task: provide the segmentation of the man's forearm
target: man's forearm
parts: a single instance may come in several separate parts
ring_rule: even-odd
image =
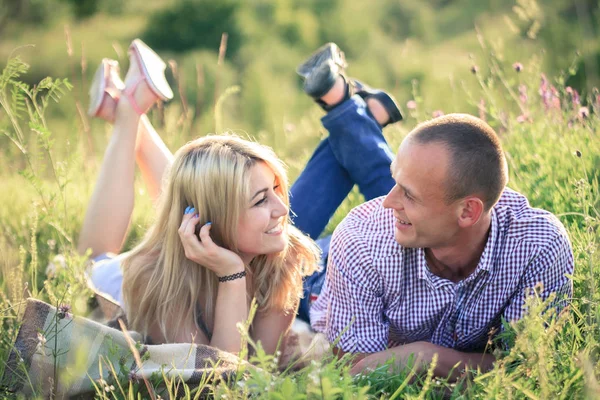
[[[384,363],[391,358],[395,358],[395,365],[404,366],[408,361],[410,356],[414,354],[415,360],[419,360],[418,372],[425,371],[428,369],[435,354],[439,354],[434,371],[434,375],[440,377],[449,377],[453,380],[457,379],[463,372],[467,368],[475,369],[479,368],[484,371],[491,369],[495,360],[494,355],[483,353],[467,353],[425,342],[416,342],[388,349],[384,351],[367,355],[355,364],[351,371],[352,374],[356,374],[368,368],[373,368]]]

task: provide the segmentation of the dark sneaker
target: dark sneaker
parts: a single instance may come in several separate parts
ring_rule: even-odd
[[[344,54],[335,43],[330,42],[322,46],[313,53],[307,60],[297,67],[296,72],[306,80],[312,72],[321,65],[329,60],[341,70],[344,70],[347,66]]]
[[[312,72],[305,78],[303,89],[307,94],[315,99],[318,99],[325,95],[334,85],[337,79],[340,75],[340,68],[330,60],[325,60],[325,61],[310,71]]]
[[[373,98],[380,102],[387,112],[389,116],[388,120],[382,127],[386,126],[389,124],[398,122],[403,119],[399,106],[392,96],[383,90],[372,88],[365,84],[357,80],[352,80],[353,83],[356,89],[356,94],[362,97],[365,101],[370,98]]]

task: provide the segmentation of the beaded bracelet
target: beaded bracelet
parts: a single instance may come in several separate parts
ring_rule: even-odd
[[[242,271],[242,272],[235,273],[230,275],[219,277],[218,278],[219,282],[225,282],[235,280],[246,276],[246,271]]]

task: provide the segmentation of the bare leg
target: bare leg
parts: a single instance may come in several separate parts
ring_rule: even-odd
[[[140,120],[138,128],[138,136],[136,150],[136,160],[142,174],[143,179],[153,201],[156,201],[161,192],[162,180],[166,170],[170,167],[173,161],[173,155],[162,140],[150,122],[147,116],[143,115]]]
[[[130,222],[134,201],[134,183],[135,159],[136,139],[140,118],[133,110],[128,101],[120,101],[117,106],[116,117],[110,142],[105,153],[100,172],[93,194],[87,209],[78,244],[78,251],[83,254],[88,248],[92,248],[92,257],[108,252],[119,253]]]

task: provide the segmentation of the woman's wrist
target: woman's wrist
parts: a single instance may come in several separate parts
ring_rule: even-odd
[[[217,276],[220,283],[228,282],[243,279],[245,279],[246,273],[245,269],[244,271],[240,271],[230,274]]]

